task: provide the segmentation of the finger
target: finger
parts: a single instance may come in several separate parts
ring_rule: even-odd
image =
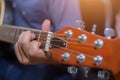
[[[45,54],[43,50],[41,48],[40,50],[41,43],[36,41],[32,41],[30,44],[30,49],[29,47],[30,51],[31,52],[29,52],[31,56],[35,57],[44,58],[45,58]]]
[[[21,43],[26,44],[27,42],[27,44],[32,41],[35,37],[35,33],[34,35],[31,31],[25,31],[24,33],[23,31],[19,37],[19,40],[17,40]]]
[[[22,60],[21,54],[19,53],[18,44],[17,42],[14,46],[14,50],[17,58],[20,63]]]
[[[29,59],[32,64],[40,63],[44,63],[46,59],[46,56],[43,50],[41,48],[40,50],[41,43],[36,41],[32,41],[31,43],[30,52],[29,53],[30,59]]]
[[[31,41],[31,40],[35,38],[35,35],[30,32],[31,31],[27,31],[25,32],[24,32],[20,35],[18,40],[15,46],[15,52],[18,59],[22,64],[27,64],[28,62],[27,53],[29,52],[27,52],[29,48],[29,44]]]
[[[22,50],[20,51],[24,51],[23,52],[26,56],[27,57],[28,52],[31,41],[35,38],[35,35],[29,31],[25,31],[27,32],[23,32],[20,36],[18,42],[18,47]]]
[[[50,31],[50,28],[51,24],[50,20],[47,19],[43,21],[42,26],[42,30],[46,31]]]
[[[24,64],[29,64],[29,60],[27,54],[28,53],[24,53],[26,52],[22,49],[22,46],[18,44],[18,48],[19,54],[20,54],[22,59],[21,63]]]

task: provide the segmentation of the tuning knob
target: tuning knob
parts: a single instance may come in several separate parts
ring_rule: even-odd
[[[83,63],[85,61],[85,57],[87,57],[83,54],[79,54],[77,57],[77,61],[81,63]]]
[[[80,43],[83,43],[87,41],[87,36],[85,34],[81,34],[83,35],[78,36],[78,41],[79,39]]]
[[[98,78],[102,79],[109,80],[110,76],[110,72],[109,72],[105,70],[101,70],[103,71],[98,71],[98,75],[97,73]]]
[[[112,39],[110,38],[115,37],[115,30],[111,28],[105,28],[104,33],[104,34],[107,39]]]
[[[62,59],[62,60],[66,61],[70,59],[70,53],[66,52],[61,55]]]
[[[99,39],[98,39],[94,41],[94,46],[97,50],[98,49],[102,48],[104,44],[103,40]]]
[[[76,20],[76,27],[79,29],[84,30],[85,28],[85,22],[81,20]]]
[[[95,34],[97,25],[95,23],[92,27],[92,29],[91,33],[94,34]]]
[[[78,72],[78,68],[74,66],[71,66],[67,68],[67,71],[72,74],[76,74]]]
[[[69,30],[64,32],[66,38],[71,38],[73,34],[72,30]]]
[[[99,55],[95,57],[94,58],[95,65],[99,65],[102,64],[103,60],[103,57]]]

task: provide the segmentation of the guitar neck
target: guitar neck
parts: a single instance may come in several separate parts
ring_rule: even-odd
[[[52,32],[50,32],[39,30],[29,28],[25,28],[17,26],[7,25],[1,25],[0,28],[0,41],[2,41],[10,43],[15,43],[18,39],[20,34],[24,31],[30,31],[36,35],[35,41],[36,40],[41,42],[43,47],[45,48],[46,45],[50,43],[50,39],[52,36]],[[48,50],[48,48],[44,49],[47,50]],[[49,42],[48,40],[49,37]]]

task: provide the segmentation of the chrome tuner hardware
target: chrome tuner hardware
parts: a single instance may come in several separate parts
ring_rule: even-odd
[[[73,34],[72,30],[69,30],[64,32],[66,38],[71,38]]]
[[[103,60],[103,57],[99,55],[95,57],[94,56],[94,61],[95,65],[99,65],[102,64]]]
[[[107,39],[112,39],[110,38],[115,37],[116,34],[114,29],[110,28],[105,28],[104,33],[104,34]]]
[[[95,34],[97,25],[95,23],[92,27],[92,29],[91,33],[94,34]]]
[[[77,57],[77,61],[81,63],[83,63],[85,60],[86,56],[85,55],[81,53],[81,55],[80,53]]]
[[[81,20],[76,20],[76,27],[79,29],[84,30],[85,26],[85,22]]]
[[[68,73],[75,74],[78,72],[78,68],[74,66],[71,66],[67,68]]]
[[[98,39],[94,41],[94,47],[98,49],[103,47],[104,43],[103,40],[99,39]]]
[[[85,71],[85,76],[87,79],[88,76],[88,72],[89,74],[90,68],[88,67],[84,67]]]
[[[110,76],[110,72],[109,72],[105,70],[100,70],[102,71],[98,71],[97,77],[101,79],[109,80]]]
[[[79,39],[80,43],[82,43],[86,42],[87,38],[88,37],[84,34],[83,34],[79,36],[78,37],[78,41]]]
[[[62,60],[66,61],[70,59],[70,53],[66,52],[61,55],[62,59]]]

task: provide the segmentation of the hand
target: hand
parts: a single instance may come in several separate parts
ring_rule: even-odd
[[[15,53],[19,62],[23,64],[34,64],[45,63],[49,61],[51,61],[49,57],[45,55],[45,53],[41,48],[40,50],[41,43],[35,40],[33,39],[35,39],[35,35],[30,31],[24,31],[26,32],[22,32],[20,36],[19,37],[19,38],[14,47]],[[50,25],[51,27],[50,22],[50,20],[45,20],[42,25],[42,30],[43,30],[49,31],[50,29]]]

